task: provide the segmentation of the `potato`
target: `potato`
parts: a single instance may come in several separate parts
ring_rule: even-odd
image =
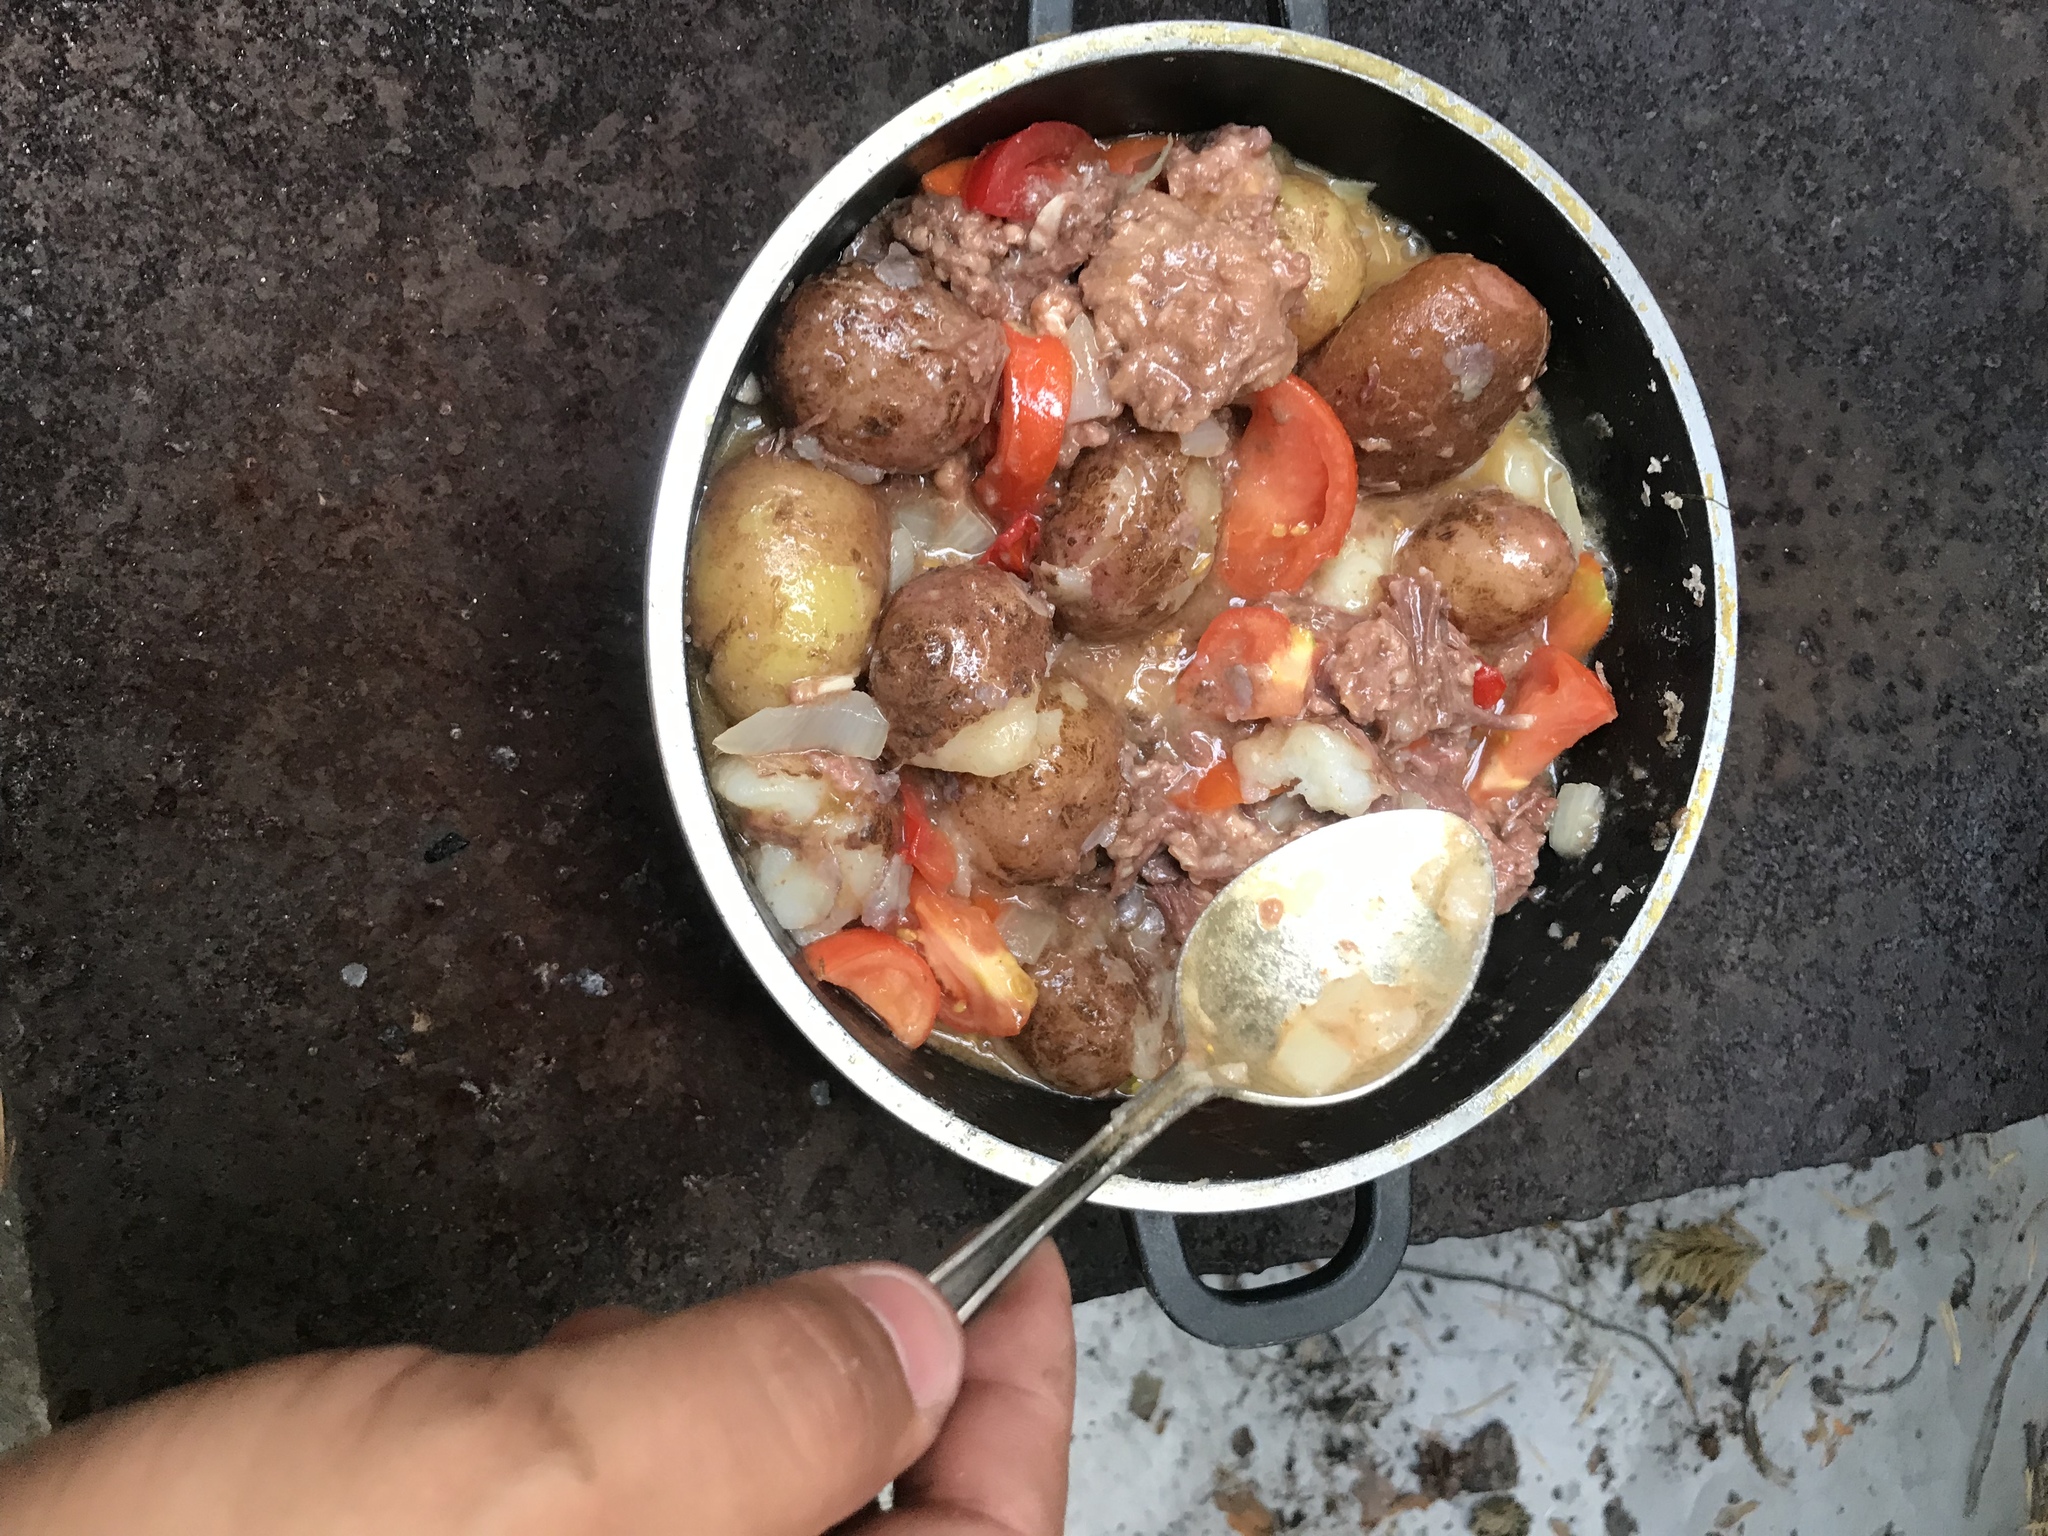
[[[1419,490],[1441,483],[1481,458],[1508,420],[1524,407],[1530,386],[1542,369],[1549,339],[1548,315],[1532,295],[1504,271],[1466,254],[1434,256],[1364,298],[1300,372],[1330,404],[1358,447],[1360,489],[1372,494]]]
[[[940,567],[910,580],[889,599],[875,640],[869,671],[869,691],[890,722],[889,751],[899,762],[923,760],[950,744],[958,734],[1014,706],[1021,725],[1046,675],[1053,639],[1052,611],[1016,577],[996,567],[978,564]],[[971,745],[984,752],[1000,746],[982,741]],[[1028,761],[1028,750],[1012,761]]]
[[[1048,690],[1046,701],[1062,713],[1058,739],[1031,763],[995,778],[963,776],[945,814],[975,864],[998,881],[1030,885],[1069,878],[1090,864],[1105,827],[1117,813],[1122,786],[1119,757],[1124,740],[1120,719],[1069,682]]]
[[[1112,1090],[1130,1079],[1134,1070],[1134,1022],[1150,1010],[1146,989],[1128,961],[1100,947],[1055,949],[1031,969],[1039,990],[1034,1010],[1015,1044],[1026,1061],[1050,1086],[1076,1095],[1096,1095]]]
[[[1563,596],[1578,562],[1571,542],[1555,519],[1547,512],[1500,490],[1490,488],[1447,496],[1441,511],[1412,534],[1396,555],[1396,569],[1407,576],[1427,567],[1441,585],[1452,620],[1471,641],[1486,646],[1526,630]]]
[[[860,673],[887,588],[888,528],[872,492],[828,470],[791,460],[747,455],[721,470],[705,495],[695,534],[687,594],[690,636],[710,657],[709,682],[718,701],[736,721],[766,707],[787,704],[789,685],[806,677]]]
[[[1156,629],[1185,603],[1211,565],[1222,504],[1221,487],[1209,463],[1186,456],[1171,436],[1140,431],[1083,452],[1076,461],[1060,498],[1045,517],[1033,573],[1037,589],[1053,604],[1068,632],[1088,640],[1119,638]]]
[[[1274,217],[1283,242],[1309,260],[1311,276],[1300,303],[1288,321],[1303,352],[1317,345],[1339,325],[1360,299],[1368,277],[1367,250],[1358,232],[1355,211],[1324,182],[1298,173],[1283,176]]]

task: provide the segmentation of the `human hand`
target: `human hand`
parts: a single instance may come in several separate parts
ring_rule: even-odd
[[[336,1352],[283,1360],[176,1390],[69,1428],[0,1462],[0,1530],[14,1536],[664,1536],[703,1530],[725,1536],[815,1536],[851,1516],[859,1536],[1055,1536],[1063,1522],[1074,1385],[1074,1344],[1068,1280],[1055,1248],[1045,1242],[966,1330],[923,1278],[892,1264],[819,1271],[660,1319],[626,1308],[578,1314],[534,1348],[510,1357],[451,1356],[412,1347]],[[898,1490],[892,1512],[861,1511],[892,1477]]]

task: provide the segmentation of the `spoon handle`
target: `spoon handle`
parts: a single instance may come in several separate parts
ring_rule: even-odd
[[[1030,1251],[1087,1197],[1180,1116],[1218,1093],[1212,1077],[1184,1059],[1113,1113],[1108,1122],[1047,1179],[1024,1194],[1008,1210],[932,1271],[929,1278],[956,1310],[963,1322],[971,1317]]]

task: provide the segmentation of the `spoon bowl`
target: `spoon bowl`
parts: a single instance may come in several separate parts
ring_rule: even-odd
[[[1042,1237],[1183,1113],[1220,1094],[1279,1109],[1340,1103],[1368,1094],[1408,1068],[1442,1038],[1469,996],[1485,956],[1493,918],[1495,880],[1488,846],[1469,822],[1443,811],[1416,809],[1372,813],[1316,830],[1257,861],[1217,894],[1190,931],[1175,977],[1175,1009],[1185,1046],[1181,1059],[1116,1112],[1075,1154],[931,1274],[963,1319],[970,1316]]]

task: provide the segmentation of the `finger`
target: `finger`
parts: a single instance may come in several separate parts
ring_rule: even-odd
[[[647,1325],[654,1321],[653,1315],[639,1308],[628,1306],[599,1306],[577,1312],[556,1323],[541,1340],[541,1347],[582,1343]]]
[[[865,1526],[870,1536],[964,1536],[968,1533],[1008,1536],[1055,1536],[1063,1529],[1075,1385],[1075,1353],[1071,1293],[1059,1251],[1048,1241],[1042,1243],[967,1328],[966,1376],[952,1413],[930,1451],[897,1482],[896,1509]]]
[[[284,1530],[334,1536],[432,1536],[486,1529],[509,1536],[666,1536],[682,1526],[759,1536],[811,1536],[857,1509],[928,1447],[959,1386],[964,1344],[953,1312],[923,1278],[895,1266],[871,1265],[807,1275],[655,1322],[496,1359],[448,1357],[417,1350],[362,1351],[292,1360],[185,1389],[49,1439],[23,1459],[0,1463],[0,1530],[119,1531],[125,1536],[250,1536]]]

